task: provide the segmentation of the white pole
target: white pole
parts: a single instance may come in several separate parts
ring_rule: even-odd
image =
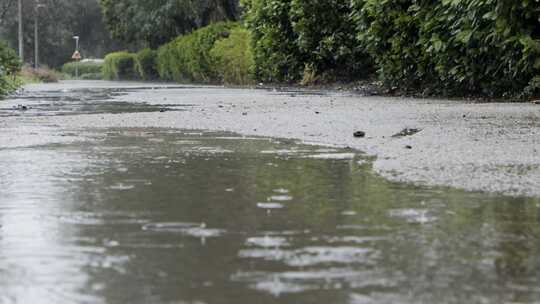
[[[23,22],[22,9],[23,11],[22,4],[22,0],[18,0],[18,34],[19,52],[19,56],[22,62],[24,62],[24,52],[23,33]]]
[[[36,70],[39,66],[39,48],[38,29],[38,16],[39,12],[38,7],[37,5],[35,9],[34,29],[34,44],[35,50],[34,49],[35,58],[35,62],[34,67]]]
[[[79,75],[78,77],[79,71],[78,72],[79,67],[79,59],[75,59],[75,78],[78,79]],[[75,48],[76,53],[79,52],[79,41],[80,37],[78,36],[74,36],[73,38],[75,39],[76,43],[76,50]]]

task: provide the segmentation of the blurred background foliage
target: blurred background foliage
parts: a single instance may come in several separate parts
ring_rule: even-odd
[[[299,0],[98,0],[43,0],[45,7],[40,10],[41,37],[43,62],[52,67],[58,67],[68,61],[73,50],[73,35],[81,36],[82,54],[86,57],[101,57],[113,51],[128,51],[123,56],[137,55],[126,62],[133,63],[130,79],[234,83],[243,84],[255,82],[301,84],[308,85],[340,82],[375,81],[391,93],[402,94],[521,99],[538,97],[540,93],[540,2],[525,0]],[[16,0],[3,0],[0,10],[0,35],[13,49],[16,45]],[[25,42],[27,63],[32,54],[34,1],[25,0]],[[105,66],[111,72],[119,67]]]

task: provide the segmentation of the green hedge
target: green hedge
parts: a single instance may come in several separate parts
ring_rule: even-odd
[[[136,70],[135,64],[136,60],[136,55],[125,51],[108,54],[105,58],[105,62],[103,68],[103,78],[110,80],[133,80],[138,78],[138,74]]]
[[[246,12],[245,16],[248,27],[252,32],[254,39],[253,43],[256,68],[255,73],[259,79],[272,82],[296,82],[303,79],[305,83],[309,79],[321,81],[333,81],[343,79],[352,80],[368,76],[372,71],[371,60],[357,40],[357,20],[352,13],[351,1],[337,0],[315,0],[311,1],[301,0],[248,0],[244,2]]]
[[[238,26],[236,23],[230,23],[220,22],[200,29],[186,35],[181,36],[169,43],[159,48],[157,54],[157,67],[160,78],[167,80],[172,80],[180,82],[201,82],[205,83],[214,82],[219,80],[219,75],[216,69],[214,61],[210,53],[216,41],[229,36],[232,29]]]
[[[147,48],[136,53],[136,69],[138,74],[141,79],[146,80],[155,80],[159,78],[159,75],[157,69],[157,51]]]
[[[253,38],[253,49],[255,65],[255,76],[260,80],[274,82],[285,82],[296,81],[302,78],[302,74],[305,67],[304,58],[302,53],[295,43],[299,38],[297,33],[293,29],[290,19],[289,13],[291,9],[291,0],[246,0],[243,4],[245,8],[245,18],[248,29],[252,32]]]
[[[20,61],[16,53],[5,44],[0,40],[0,99],[17,88],[18,84],[15,78],[16,73],[20,71],[21,65]]]
[[[540,5],[539,1],[515,0],[480,0],[426,1],[404,0],[389,1],[369,0],[356,0],[356,10],[359,22],[359,39],[366,47],[376,61],[380,77],[387,86],[402,88],[434,94],[455,95],[480,95],[492,97],[517,96],[527,91],[533,94],[537,89],[533,80],[540,71]]]
[[[73,62],[70,62],[63,65],[61,69],[62,73],[75,77],[76,75],[76,69],[78,65],[78,74],[81,79],[102,79],[102,71],[104,64],[95,62],[81,62],[77,63]]]
[[[184,82],[245,84],[254,82],[252,74],[254,64],[251,48],[251,34],[237,23],[227,22],[220,22],[200,29],[188,34],[180,36],[173,41],[160,47],[158,50],[144,49],[135,54],[124,52],[112,53],[106,56],[103,70],[104,78],[112,80],[136,79],[147,80],[158,80]]]
[[[217,40],[210,52],[210,56],[215,63],[214,67],[216,70],[221,82],[229,84],[248,84],[254,82],[253,76],[254,61],[251,46],[251,35],[249,31],[244,28],[237,27],[231,30],[230,36],[229,37]]]
[[[525,0],[351,0],[244,0],[245,21],[252,33],[256,77],[262,81],[294,82],[310,80],[352,80],[367,77],[375,70],[385,86],[403,92],[458,96],[477,95],[492,97],[513,97],[539,94],[540,74],[540,2]]]

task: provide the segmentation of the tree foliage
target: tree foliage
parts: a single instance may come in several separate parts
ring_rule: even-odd
[[[114,37],[122,41],[144,43],[152,47],[156,47],[192,30],[218,21],[229,20],[235,20],[238,15],[238,0],[157,0],[153,1],[143,0],[100,0],[103,11],[104,18],[108,28]]]
[[[92,57],[101,58],[107,53],[115,49],[123,48],[124,46],[112,40],[102,20],[101,9],[97,0],[42,0],[43,7],[38,9],[40,56],[40,63],[52,67],[59,67],[70,60],[75,47],[73,36],[80,36],[80,46],[82,55],[87,58]],[[23,0],[23,13],[25,62],[32,63],[34,56],[34,35],[35,1]],[[0,30],[0,37],[7,41],[12,48],[16,48],[18,44],[17,0],[9,7]],[[0,0],[1,3],[11,0]]]
[[[0,26],[5,26],[8,14],[9,13],[13,10],[12,9],[16,4],[16,0],[2,0],[4,1],[0,2]]]

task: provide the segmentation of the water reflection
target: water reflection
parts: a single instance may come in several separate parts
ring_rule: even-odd
[[[53,145],[0,149],[0,290],[0,302],[39,303],[353,303],[421,303],[532,302],[540,300],[540,233],[540,203],[538,199],[512,198],[442,189],[424,188],[388,182],[372,174],[366,159],[352,151],[321,148],[285,140],[240,138],[230,134],[151,129],[116,129],[87,131],[69,130],[78,135],[75,140]]]

